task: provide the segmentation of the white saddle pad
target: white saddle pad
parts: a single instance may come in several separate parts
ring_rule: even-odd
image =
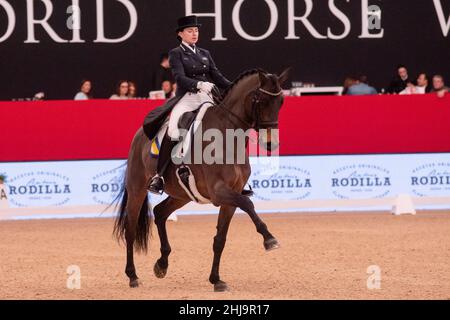
[[[201,123],[202,120],[206,111],[213,105],[210,103],[205,103],[200,109],[195,118],[195,119],[191,125],[186,136],[184,140],[176,146],[176,156],[180,158],[183,158],[187,153],[191,145],[192,136],[196,131]]]
[[[184,140],[176,145],[176,156],[179,158],[183,158],[187,153],[190,147],[192,137],[198,128],[206,112],[212,105],[211,103],[205,103],[200,109],[196,116],[195,120],[192,123]],[[152,141],[151,152],[151,157],[158,157],[161,143],[167,131],[170,119],[170,113],[161,127],[158,131]]]

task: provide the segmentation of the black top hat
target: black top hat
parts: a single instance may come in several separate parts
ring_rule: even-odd
[[[178,21],[178,26],[176,30],[176,32],[179,32],[186,28],[191,27],[201,27],[201,23],[200,25],[197,20],[197,16],[193,15],[189,16],[187,16],[179,18]]]

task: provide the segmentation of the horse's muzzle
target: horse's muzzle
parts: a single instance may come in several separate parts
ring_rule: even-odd
[[[278,149],[279,147],[279,133],[278,128],[273,128],[271,129],[265,129],[260,131],[259,134],[259,145],[268,151],[274,151]]]

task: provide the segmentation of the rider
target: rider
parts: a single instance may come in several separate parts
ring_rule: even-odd
[[[171,150],[180,138],[180,133],[178,127],[178,121],[184,113],[196,110],[205,102],[212,102],[210,95],[215,85],[220,88],[226,88],[232,83],[225,78],[217,68],[208,50],[203,49],[196,46],[199,36],[199,29],[201,25],[197,21],[197,16],[192,15],[183,17],[178,19],[178,26],[176,30],[180,41],[180,45],[169,52],[169,61],[177,86],[176,96],[181,98],[171,111],[167,133],[170,139],[164,138],[159,153],[157,169],[157,174],[152,178],[148,188],[151,193],[161,194],[164,188],[163,174],[169,162]]]

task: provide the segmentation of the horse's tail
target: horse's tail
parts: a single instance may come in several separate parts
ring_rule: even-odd
[[[148,195],[146,195],[139,214],[136,231],[134,246],[137,252],[147,253],[148,249],[148,240],[151,233],[150,225],[152,224],[151,206],[148,200]],[[118,198],[122,197],[119,210],[115,222],[113,234],[114,234],[118,241],[125,241],[126,230],[128,223],[128,219],[126,209],[127,204],[128,200],[128,193],[126,188],[123,184],[120,194],[119,193]]]

